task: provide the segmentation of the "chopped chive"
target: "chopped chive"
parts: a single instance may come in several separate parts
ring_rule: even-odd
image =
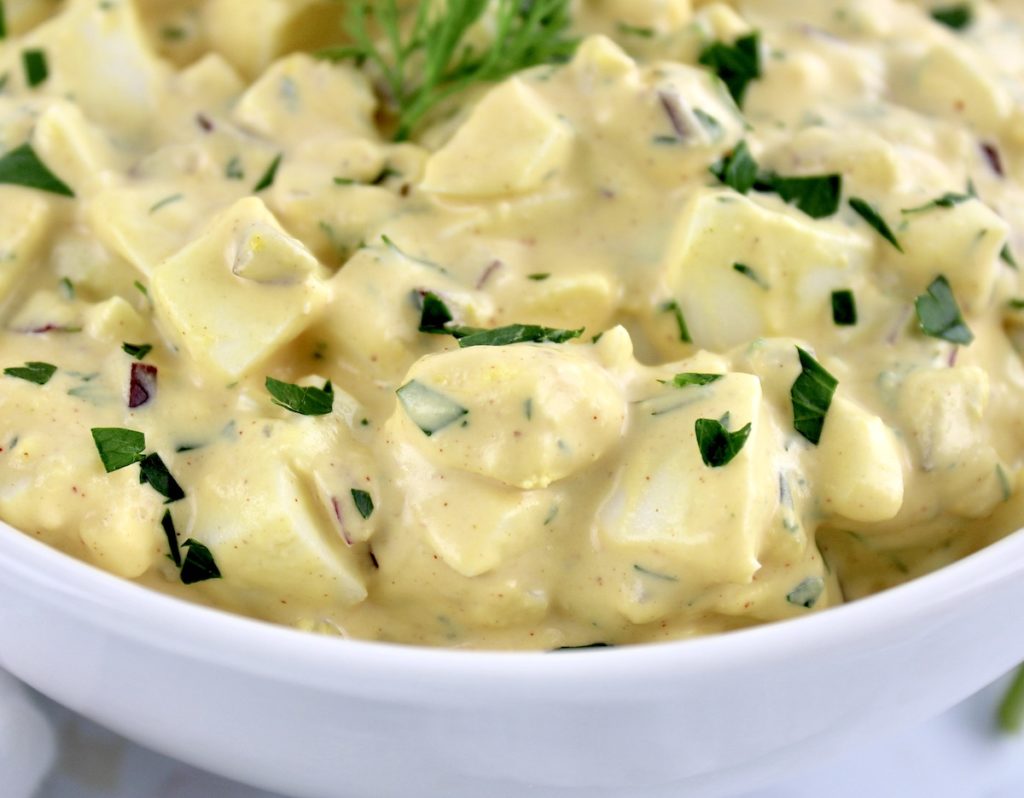
[[[733,270],[752,281],[761,288],[765,290],[770,290],[770,286],[753,268],[741,263],[733,263]]]
[[[919,213],[938,208],[943,208],[947,209],[968,201],[974,197],[970,194],[966,194],[953,192],[948,192],[935,199],[916,207],[902,209],[901,213],[909,215]]]
[[[833,321],[838,326],[853,326],[857,324],[857,313],[855,297],[852,291],[847,289],[832,291],[831,298]]]
[[[662,312],[668,312],[673,314],[677,327],[680,341],[686,343],[692,343],[692,339],[689,332],[681,307],[676,300],[671,300],[661,305],[659,309]]]
[[[720,374],[698,373],[689,372],[677,374],[671,381],[664,381],[663,384],[669,384],[679,388],[691,386],[705,386],[722,379],[724,375]]]
[[[40,49],[27,49],[22,52],[22,59],[26,82],[29,87],[35,87],[41,84],[47,80],[49,76],[49,71],[47,59],[45,52]]]
[[[143,360],[153,348],[153,346],[149,344],[132,344],[126,342],[122,344],[122,349],[125,353],[139,361]]]
[[[849,206],[881,236],[902,254],[903,249],[888,224],[871,205],[861,198],[854,197],[849,199]]]
[[[184,194],[178,193],[163,198],[152,205],[149,209],[149,214],[153,214],[155,213],[164,207],[184,199]]]
[[[257,184],[253,188],[253,193],[258,193],[273,185],[279,167],[284,153],[278,153],[269,165],[266,171]]]

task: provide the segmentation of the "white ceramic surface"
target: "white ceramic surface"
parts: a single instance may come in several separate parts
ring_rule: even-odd
[[[544,654],[488,654],[418,649],[320,638],[192,606],[115,579],[0,525],[0,664],[56,700],[149,747],[237,780],[300,796],[406,797],[623,796],[632,798],[729,795],[780,779],[797,768],[941,712],[1024,659],[1024,534],[1017,534],[950,568],[878,596],[793,622],[675,644]]]

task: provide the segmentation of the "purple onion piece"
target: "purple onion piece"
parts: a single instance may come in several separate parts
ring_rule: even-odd
[[[134,362],[131,367],[129,390],[129,408],[136,408],[146,404],[155,397],[158,371],[157,367],[149,364]]]

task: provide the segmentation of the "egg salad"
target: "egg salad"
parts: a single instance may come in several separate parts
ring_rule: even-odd
[[[894,0],[369,0],[5,0],[0,18],[0,520],[117,576],[203,604],[324,634],[425,645],[549,650],[677,639],[806,615],[889,587],[953,562],[1024,525],[1019,473],[1024,453],[1024,5],[1008,0],[901,2]]]

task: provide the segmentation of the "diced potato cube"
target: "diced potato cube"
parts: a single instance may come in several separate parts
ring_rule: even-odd
[[[819,458],[823,510],[853,521],[874,522],[888,520],[896,516],[903,503],[903,459],[901,449],[892,432],[879,417],[864,410],[845,398],[837,396],[831,404],[817,452]]]
[[[627,413],[626,400],[620,388],[593,358],[592,350],[583,347],[526,344],[503,347],[478,346],[427,356],[408,372],[404,384],[418,383],[462,412],[450,413],[451,423],[443,427],[423,422],[422,401],[399,392],[400,401],[389,424],[397,439],[410,442],[437,468],[470,472],[521,489],[541,488],[566,478],[599,460],[622,437]]]
[[[947,209],[939,209],[904,215],[905,224],[900,226],[897,236],[904,251],[902,254],[886,244],[880,251],[881,259],[880,268],[901,274],[906,288],[913,294],[922,294],[935,277],[941,274],[949,280],[958,301],[966,312],[980,312],[986,308],[991,298],[995,281],[1001,268],[1000,254],[1009,234],[1008,224],[986,205],[978,200],[971,200]]]
[[[276,58],[300,49],[317,49],[337,42],[346,5],[332,0],[211,0],[202,7],[203,26],[212,45],[248,77],[254,78],[265,70]],[[237,24],[240,19],[246,19],[246,25]],[[253,31],[260,31],[258,36],[253,36]]]
[[[103,126],[119,130],[126,139],[144,133],[160,115],[159,103],[164,94],[161,89],[171,74],[171,68],[153,52],[139,20],[136,5],[130,2],[98,3],[93,0],[70,0],[61,14],[28,34],[17,48],[9,48],[11,58],[19,58],[23,47],[37,47],[46,51],[49,64],[49,78],[35,90],[54,97],[71,97],[89,119]],[[9,71],[21,82],[23,72],[19,65]],[[101,51],[105,57],[95,57]]]
[[[653,29],[664,33],[674,30],[687,23],[692,15],[690,0],[600,0],[597,4],[600,10],[606,17],[628,25]]]
[[[572,61],[571,68],[589,82],[615,80],[637,71],[637,64],[625,51],[607,36],[590,36],[582,41]]]
[[[249,130],[281,144],[296,144],[308,138],[312,129],[322,136],[330,135],[339,138],[358,137],[372,139],[378,138],[373,119],[376,103],[368,81],[360,72],[348,66],[336,65],[302,54],[296,54],[282,59],[265,72],[242,96],[235,109],[235,120]]]
[[[439,295],[462,324],[481,326],[488,321],[492,311],[490,299],[479,292],[469,290],[442,269],[396,248],[382,246],[361,248],[330,281],[332,292],[331,309],[315,327],[316,336],[327,343],[329,350],[379,380],[397,383],[416,359],[442,343],[444,336],[427,336],[418,332],[420,309],[416,303],[422,291],[431,291]]]
[[[758,555],[762,540],[777,503],[778,474],[770,458],[771,439],[759,379],[747,374],[729,374],[706,386],[681,388],[669,386],[636,406],[617,481],[598,513],[599,537],[603,545],[620,554],[620,562],[639,562],[643,568],[661,573],[665,582],[676,580],[690,592],[719,582],[749,583],[759,566]],[[743,447],[726,466],[705,466],[695,433],[695,422],[702,418],[720,420],[732,432],[749,423],[753,426]]]
[[[568,124],[549,108],[537,92],[520,78],[512,78],[487,93],[452,139],[427,162],[422,188],[439,194],[484,197],[524,193],[536,190],[566,167],[572,153],[574,134]]]
[[[199,366],[232,378],[241,376],[312,324],[329,299],[329,290],[322,278],[322,268],[300,243],[289,238],[259,198],[252,197],[241,200],[216,218],[206,232],[175,255],[157,266],[151,275],[150,290],[158,315],[168,333],[187,349]],[[257,280],[240,274],[238,270],[257,275]]]
[[[182,248],[192,236],[202,229],[214,213],[222,209],[234,198],[225,188],[215,189],[207,183],[201,193],[189,185],[184,192],[180,183],[163,183],[147,181],[146,185],[126,185],[109,188],[94,196],[86,206],[86,217],[95,235],[105,245],[129,262],[144,275],[148,276],[158,264]]]
[[[23,277],[39,256],[53,218],[52,200],[39,192],[15,186],[0,186],[0,203],[7,211],[0,215],[0,305],[7,301]]]
[[[925,113],[967,122],[975,129],[985,132],[998,132],[1010,116],[1014,103],[1006,89],[998,83],[994,74],[987,74],[981,59],[970,49],[957,42],[940,42],[931,45],[921,56],[914,56],[892,70],[893,95],[895,100]]]
[[[505,317],[514,319],[520,323],[533,323],[555,327],[573,326],[585,328],[587,335],[593,335],[606,329],[618,308],[621,296],[621,287],[608,275],[596,273],[581,273],[577,274],[555,275],[540,281],[529,281],[524,285],[521,277],[509,281],[508,285],[498,284],[496,293],[500,292]]]
[[[989,400],[990,387],[988,374],[978,366],[915,371],[906,378],[900,390],[899,409],[903,425],[914,441],[920,467],[933,483],[946,509],[962,516],[974,518],[985,517],[1004,498],[1002,482],[1007,473],[989,439],[985,424],[985,416]]]
[[[836,223],[814,220],[793,209],[770,210],[735,192],[702,189],[690,201],[675,229],[663,263],[669,288],[681,307],[693,341],[701,347],[720,351],[757,337],[782,333],[799,336],[813,331],[829,304],[831,291],[849,285],[866,264],[871,247],[864,239]]]
[[[245,90],[245,85],[231,64],[217,53],[208,53],[176,75],[174,90],[185,98],[196,100],[202,97],[202,106],[206,108],[226,108]]]
[[[101,477],[115,484],[103,486],[105,491],[117,491],[118,501],[94,503],[80,518],[79,533],[93,563],[122,577],[131,579],[141,577],[167,550],[160,523],[164,510],[162,499],[156,491],[141,489],[134,469],[126,469],[123,473],[105,474]]]
[[[85,332],[92,337],[102,341],[125,342],[142,342],[149,331],[148,324],[129,303],[120,297],[115,296],[90,308],[85,315]]]
[[[193,479],[189,497],[202,524],[189,534],[209,547],[233,595],[248,589],[281,598],[317,604],[356,604],[366,597],[364,567],[370,566],[366,551],[349,546],[337,532],[334,519],[316,503],[295,461],[308,457],[310,450],[321,450],[332,440],[328,432],[335,419],[327,417],[297,424],[259,420],[253,432],[202,450],[195,473],[217,474],[217,479]]]
[[[89,194],[116,179],[115,171],[123,166],[123,158],[116,153],[104,134],[90,123],[80,109],[72,103],[62,101],[53,104],[40,116],[33,133],[32,143],[36,152],[52,171],[70,186],[77,196]]]
[[[900,179],[902,162],[894,147],[881,136],[871,132],[858,130],[855,136],[850,131],[822,126],[813,126],[801,130],[785,145],[782,153],[774,152],[771,160],[764,164],[782,174],[793,174],[800,170],[807,174],[842,173],[845,187],[869,187],[880,192],[894,190]]]

